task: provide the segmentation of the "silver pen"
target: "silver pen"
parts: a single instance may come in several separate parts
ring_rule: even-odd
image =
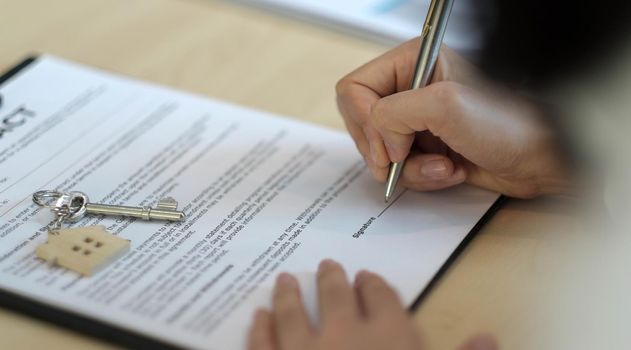
[[[446,29],[454,0],[432,0],[429,8],[420,39],[420,49],[410,89],[415,89],[427,86],[432,76],[439,53],[444,34]],[[385,199],[386,204],[391,199],[395,192],[398,181],[405,163],[405,161],[390,164],[388,177],[386,182]]]

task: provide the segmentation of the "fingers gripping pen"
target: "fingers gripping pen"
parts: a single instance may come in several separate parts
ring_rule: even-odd
[[[433,73],[449,18],[454,0],[432,0],[427,15],[420,38],[420,48],[410,89],[415,89],[424,87],[428,85]],[[391,163],[386,183],[385,196],[385,203],[389,202],[395,192],[398,181],[406,160],[399,162]]]

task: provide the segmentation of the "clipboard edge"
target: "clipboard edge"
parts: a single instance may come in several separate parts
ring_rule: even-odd
[[[39,55],[28,55],[18,63],[10,68],[0,75],[0,86],[10,79],[17,75],[19,73],[25,68],[35,62],[39,57]]]
[[[94,318],[85,316],[14,293],[5,290],[0,288],[0,307],[42,320],[57,326],[63,327],[83,335],[87,335],[114,344],[132,348],[173,349],[180,349],[181,347],[158,340],[132,330],[112,325]],[[450,255],[408,308],[410,312],[416,311],[436,286],[439,281],[449,269],[481,229],[510,198],[503,195],[499,197],[476,223]],[[0,86],[18,74],[37,60],[40,56],[35,54],[27,56],[18,63],[0,75]]]
[[[0,288],[0,307],[12,311],[73,331],[83,336],[87,335],[107,342],[111,344],[137,349],[143,348],[160,349],[180,349],[182,348],[133,331],[129,329],[112,325],[94,318],[85,316],[27,297]],[[28,55],[6,71],[0,74],[0,87],[39,59],[39,54]]]
[[[478,221],[465,237],[454,250],[440,268],[433,276],[430,281],[407,309],[411,312],[417,311],[423,302],[436,286],[440,280],[451,267],[458,258],[461,253],[466,249],[469,244],[475,237],[486,223],[491,220],[496,213],[510,198],[504,195],[500,195],[498,198]]]

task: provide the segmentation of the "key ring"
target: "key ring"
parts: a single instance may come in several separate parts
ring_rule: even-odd
[[[34,203],[41,207],[48,208],[54,208],[57,206],[54,204],[60,197],[64,196],[62,192],[51,190],[43,190],[33,193],[32,199]]]
[[[89,201],[88,196],[81,192],[63,192],[51,190],[44,190],[33,193],[33,202],[38,205],[45,208],[50,208],[56,214],[58,218],[62,218],[61,222],[65,220],[72,222],[76,222],[84,216],[86,212],[86,205]]]

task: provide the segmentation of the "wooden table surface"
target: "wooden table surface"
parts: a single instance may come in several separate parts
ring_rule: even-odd
[[[0,70],[5,70],[27,55],[34,53],[49,53],[112,71],[185,90],[336,128],[344,128],[334,101],[334,84],[344,74],[388,49],[384,46],[339,32],[224,1],[178,0],[0,0]],[[454,349],[466,339],[479,332],[493,332],[504,349],[536,348],[553,335],[547,323],[563,276],[572,269],[574,258],[589,245],[589,238],[581,240],[575,200],[564,198],[544,198],[530,201],[512,201],[503,208],[471,243],[414,315],[431,349]],[[68,349],[107,349],[112,345],[0,308],[0,347],[4,349]]]

